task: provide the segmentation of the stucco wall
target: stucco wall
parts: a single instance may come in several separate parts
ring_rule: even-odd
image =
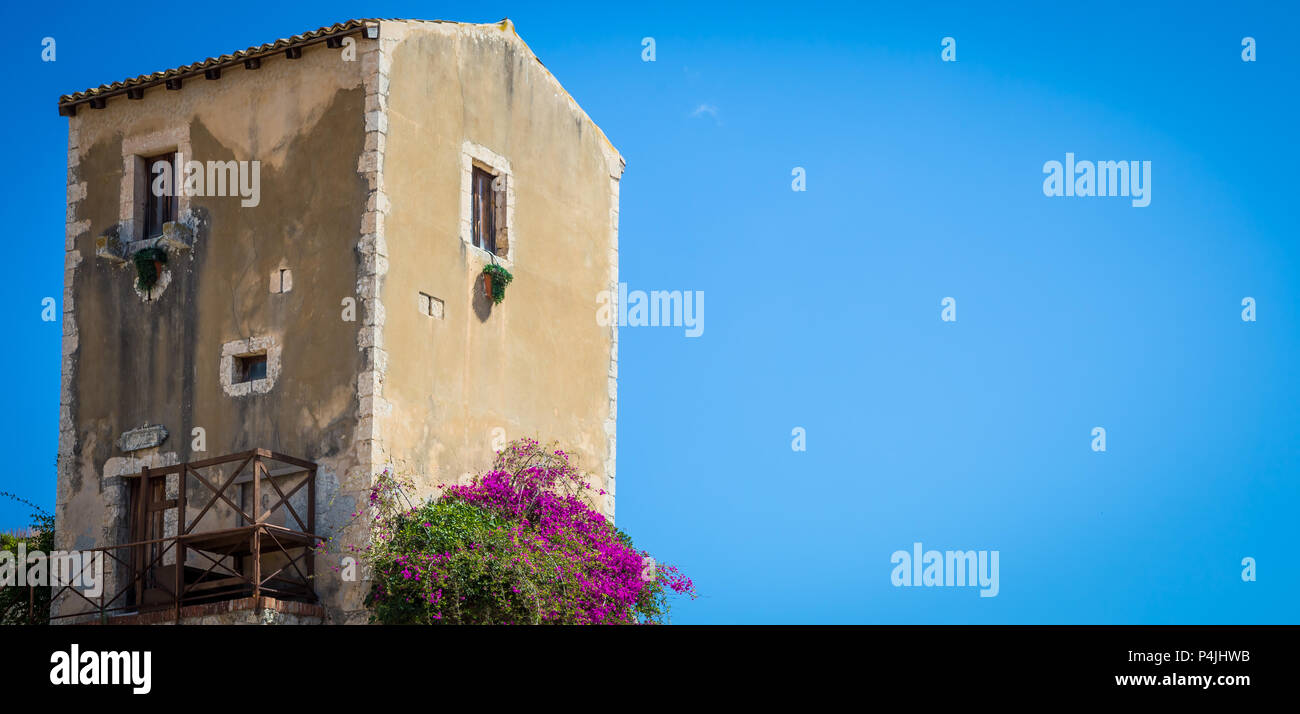
[[[339,51],[320,45],[306,50],[300,59],[268,58],[257,71],[228,67],[219,80],[189,79],[179,91],[150,88],[142,100],[114,97],[103,110],[86,108],[70,119],[69,188],[69,265],[65,303],[64,428],[61,438],[57,511],[60,548],[84,548],[122,542],[120,507],[126,494],[116,474],[136,472],[141,465],[201,459],[260,446],[320,463],[319,494],[324,505],[348,478],[370,469],[358,458],[356,377],[363,359],[357,345],[361,314],[354,323],[342,319],[341,299],[355,295],[360,259],[355,249],[367,185],[356,169],[364,138],[362,62],[342,62]],[[95,237],[119,223],[124,146],[160,146],[177,137],[191,148],[185,159],[260,161],[260,204],[244,208],[237,197],[189,197],[189,220],[196,231],[192,250],[170,254],[166,289],[147,302],[133,288],[135,268],[95,257]],[[271,337],[281,348],[281,373],[269,393],[234,397],[224,394],[218,375],[222,344],[252,337]],[[146,424],[163,424],[171,435],[160,448],[123,454],[114,443],[123,431]],[[351,512],[352,498],[346,493],[318,518],[324,531],[342,522]],[[292,291],[272,295],[267,278],[282,265],[294,271]],[[212,494],[191,485],[191,518]],[[191,450],[191,429],[204,428],[207,451]],[[331,600],[338,584],[326,578],[317,586]]]
[[[615,370],[611,362],[614,331],[596,322],[597,293],[616,281],[617,260],[612,223],[617,207],[616,178],[623,165],[608,141],[506,24],[473,26],[429,23],[384,23],[381,36],[398,39],[391,60],[384,173],[390,206],[385,232],[390,260],[382,297],[387,310],[383,338],[390,358],[383,391],[393,410],[381,427],[387,451],[399,470],[414,475],[426,489],[490,466],[495,437],[557,440],[578,455],[599,486],[612,478]],[[488,256],[461,240],[463,148],[467,140],[509,161],[514,199],[508,268],[515,275],[502,304],[493,306],[482,294],[479,275]],[[441,320],[418,310],[420,291],[445,301]]]

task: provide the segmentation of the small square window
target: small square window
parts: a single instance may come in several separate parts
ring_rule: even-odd
[[[235,397],[269,393],[280,376],[282,351],[275,337],[267,335],[228,342],[222,345],[219,367],[219,377],[223,390],[228,396]]]
[[[267,379],[267,353],[262,353],[238,356],[234,357],[234,383],[243,383]]]

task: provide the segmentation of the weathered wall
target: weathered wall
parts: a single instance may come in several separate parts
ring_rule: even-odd
[[[120,506],[126,494],[116,474],[136,472],[141,465],[195,460],[260,446],[320,463],[319,495],[323,505],[347,478],[370,470],[357,446],[360,309],[355,323],[342,320],[341,299],[355,295],[361,259],[355,249],[367,188],[356,166],[363,149],[363,63],[341,61],[338,51],[319,45],[305,50],[301,59],[268,58],[257,72],[228,67],[220,80],[187,79],[181,90],[148,89],[143,100],[110,99],[106,109],[83,108],[70,121],[69,182],[69,267],[65,297],[64,402],[57,505],[59,547],[84,548],[122,541]],[[193,250],[170,255],[166,288],[151,301],[140,298],[133,286],[135,268],[95,257],[95,237],[119,222],[124,148],[147,142],[178,135],[192,148],[186,159],[260,161],[260,205],[242,208],[238,197],[191,197],[188,206],[196,235]],[[252,337],[271,337],[282,347],[281,373],[269,393],[234,397],[225,394],[218,378],[222,344]],[[171,435],[160,448],[123,454],[115,443],[123,431],[146,424],[163,424]],[[353,500],[346,494],[318,519],[326,531],[350,515]],[[292,291],[271,295],[268,275],[282,265],[293,269]],[[191,518],[211,495],[204,489],[190,486]],[[190,433],[197,426],[206,430],[206,452],[192,451]],[[337,583],[326,577],[318,587],[335,606]]]
[[[375,472],[390,462],[428,489],[489,466],[496,436],[561,441],[609,494],[602,505],[613,516],[618,327],[597,323],[597,293],[616,287],[618,183],[623,160],[506,23],[495,25],[384,21],[379,42],[359,39],[355,63],[322,45],[307,48],[300,59],[268,58],[260,70],[226,69],[219,80],[188,79],[180,91],[150,88],[141,102],[115,97],[101,111],[83,107],[70,121],[65,338],[57,513],[60,548],[85,548],[123,542],[125,492],[121,474],[260,447],[319,462],[318,531],[339,536]],[[187,149],[186,159],[261,161],[261,205],[241,208],[238,197],[182,199],[182,219],[195,229],[194,248],[171,256],[162,290],[147,301],[133,288],[134,268],[95,257],[95,238],[123,220],[123,154],[156,149],[171,140]],[[461,239],[463,150],[468,140],[510,161],[513,196],[509,268],[515,277],[501,306],[483,298],[478,276],[487,257]],[[268,393],[230,397],[218,376],[223,343],[269,337],[281,350],[279,375]],[[317,559],[318,587],[331,622],[364,622],[363,582],[341,583],[327,558]],[[115,443],[123,430],[160,423],[171,433],[162,447],[123,454]],[[293,270],[292,291],[273,295],[268,276],[280,266]],[[442,318],[432,318],[417,309],[420,291],[444,301]],[[188,494],[192,519],[211,494],[191,484]],[[206,429],[207,451],[191,450],[192,428]],[[355,298],[355,322],[342,319],[344,297]],[[354,525],[343,544],[366,535]]]
[[[499,25],[384,23],[381,37],[397,40],[391,59],[384,180],[391,208],[384,225],[390,263],[382,294],[386,310],[384,340],[389,359],[382,390],[392,412],[380,425],[385,447],[399,470],[414,474],[424,487],[456,481],[463,473],[479,473],[491,463],[494,434],[561,441],[598,482],[612,485],[615,403],[614,329],[596,323],[597,294],[617,281],[616,237],[617,181],[623,163],[604,136],[525,46],[508,21]],[[509,160],[515,200],[510,237],[513,281],[502,304],[494,306],[483,296],[479,275],[488,256],[461,240],[462,148],[467,140]],[[418,310],[419,291],[444,300],[443,318],[431,318]],[[612,497],[604,505],[612,517]]]

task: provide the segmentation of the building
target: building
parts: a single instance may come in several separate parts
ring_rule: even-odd
[[[184,621],[365,621],[363,581],[348,581],[318,561],[306,594],[278,591],[270,578],[251,593],[229,583],[310,565],[313,557],[269,543],[277,533],[337,536],[336,545],[365,537],[351,515],[362,504],[373,474],[387,467],[414,476],[424,492],[485,468],[503,439],[527,436],[565,443],[608,493],[606,513],[614,514],[617,327],[597,320],[597,295],[618,285],[618,195],[624,160],[506,21],[483,25],[409,20],[352,20],[243,51],[61,97],[58,111],[69,119],[66,257],[57,508],[59,548],[109,548],[109,591],[127,590],[114,614],[145,612],[151,604]],[[499,305],[486,296],[481,272],[495,262],[514,275]],[[99,611],[84,599],[64,591],[53,615]],[[273,509],[261,546],[246,547],[263,509]],[[186,538],[177,539],[177,512],[185,512]]]

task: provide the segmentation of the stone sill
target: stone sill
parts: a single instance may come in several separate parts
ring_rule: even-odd
[[[509,257],[497,255],[471,243],[465,242],[465,244],[469,249],[469,253],[478,263],[480,267],[495,262],[513,273],[514,263]]]
[[[116,233],[108,232],[96,238],[96,257],[117,263],[125,263],[138,251],[146,248],[161,247],[170,255],[190,250],[193,242],[193,233],[190,228],[183,224],[175,222],[168,222],[163,225],[163,234],[157,237],[135,241],[123,241]]]

